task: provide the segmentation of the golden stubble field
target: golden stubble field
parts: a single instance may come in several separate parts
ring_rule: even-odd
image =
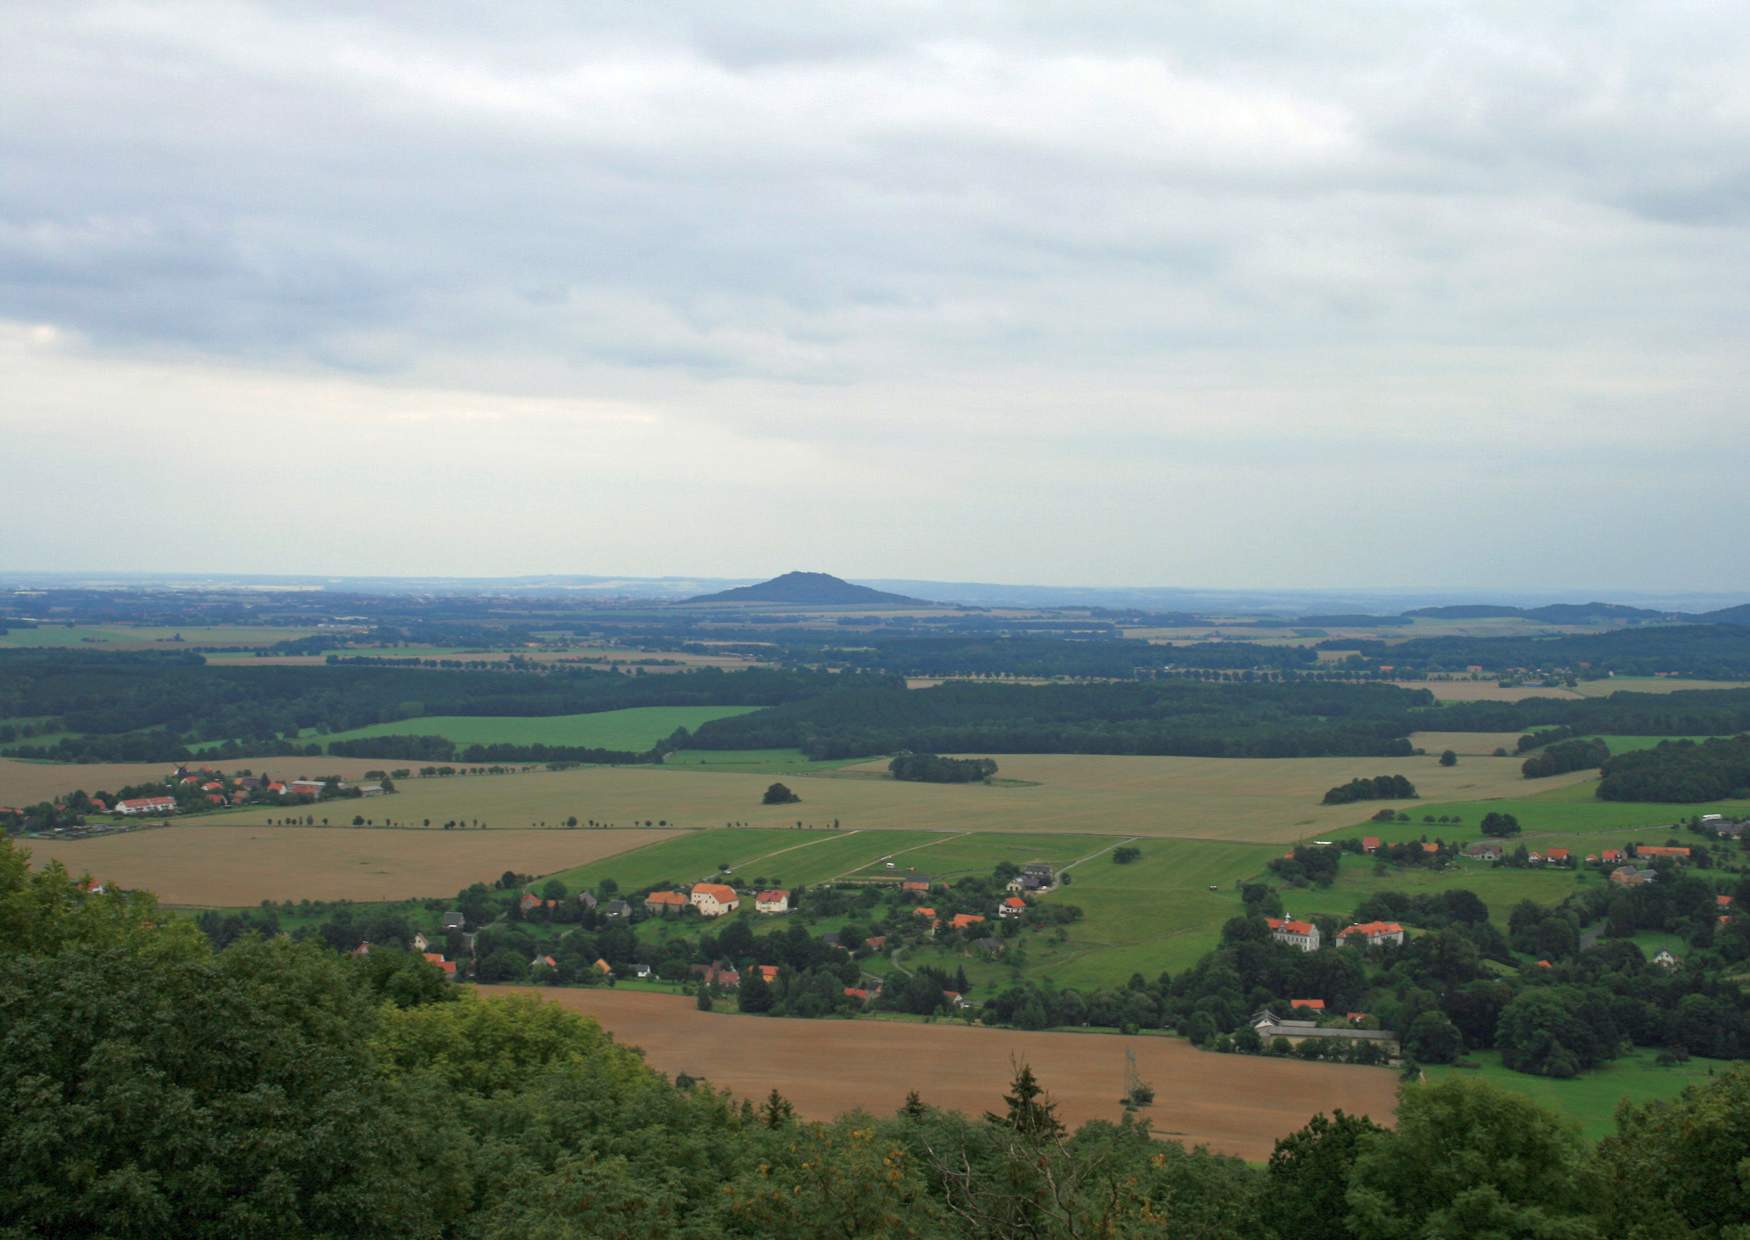
[[[914,1088],[928,1104],[973,1115],[999,1110],[1016,1061],[1028,1063],[1057,1104],[1059,1116],[1073,1126],[1095,1119],[1120,1120],[1127,1048],[1134,1050],[1139,1074],[1156,1089],[1156,1103],[1144,1111],[1157,1133],[1256,1161],[1267,1159],[1277,1139],[1303,1126],[1315,1113],[1340,1108],[1390,1124],[1395,1110],[1396,1074],[1385,1069],[1199,1052],[1182,1039],[1071,1033],[1031,1033],[1005,1029],[865,1020],[800,1020],[699,1012],[687,997],[623,990],[492,988],[482,993],[529,993],[596,1018],[619,1042],[642,1048],[651,1067],[670,1075],[686,1072],[755,1102],[776,1087],[805,1118],[825,1120],[856,1108],[891,1115]]]
[[[378,901],[445,895],[477,881],[493,882],[506,870],[543,875],[677,836],[677,832],[654,830],[574,830],[469,831],[197,826],[165,826],[82,840],[22,840],[37,868],[56,859],[75,875],[88,873],[98,880],[152,891],[166,904],[223,907],[252,906],[264,900],[335,899]]]
[[[1379,807],[1372,803],[1325,807],[1318,802],[1327,789],[1357,776],[1404,774],[1417,786],[1424,801],[1485,799],[1526,793],[1517,760],[1471,757],[1452,768],[1441,768],[1435,755],[1393,759],[1223,759],[1062,755],[998,755],[1000,778],[1026,784],[944,785],[898,782],[880,776],[884,761],[835,773],[773,775],[643,766],[408,781],[395,796],[370,803],[370,813],[400,822],[479,820],[492,828],[521,828],[561,822],[569,816],[625,827],[666,821],[670,826],[710,828],[736,822],[758,827],[827,826],[837,820],[844,829],[909,829],[1118,834],[1285,843],[1361,821]],[[777,779],[801,796],[799,804],[764,806],[761,794]],[[259,822],[265,817],[258,809],[214,815],[208,821]],[[1590,777],[1578,772],[1537,782],[1539,792]]]

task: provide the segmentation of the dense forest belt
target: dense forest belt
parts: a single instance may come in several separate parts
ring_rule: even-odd
[[[1412,750],[1406,738],[1415,709],[1432,709],[1432,695],[1381,684],[1207,684],[1188,680],[1080,685],[1013,686],[952,682],[928,690],[850,689],[700,726],[688,742],[691,747],[713,749],[796,747],[818,759],[897,751],[1122,754],[1227,757],[1398,756]]]
[[[550,716],[648,706],[773,705],[822,694],[847,679],[824,672],[708,669],[655,676],[628,676],[606,671],[566,668],[540,671],[453,671],[388,668],[207,666],[197,654],[129,654],[32,650],[0,652],[0,718],[55,716],[75,735],[50,746],[15,750],[18,755],[72,761],[158,761],[191,758],[190,744],[212,740],[234,741],[237,753],[304,754],[311,748],[286,739],[308,729],[331,732],[433,715]],[[226,757],[223,749],[203,756]]]
[[[1598,797],[1615,801],[1700,803],[1750,795],[1750,734],[1701,742],[1671,741],[1650,749],[1626,753],[1611,758],[1604,764]]]
[[[1589,674],[1648,675],[1667,673],[1710,679],[1742,679],[1750,676],[1750,624],[1684,624],[1641,627],[1594,635],[1477,638],[1467,637],[1416,638],[1403,642],[1332,640],[1320,643],[1322,648],[1357,651],[1364,661],[1388,660],[1399,675],[1427,672],[1461,672],[1473,665],[1495,672],[1523,668],[1586,668]]]
[[[930,689],[852,688],[702,725],[688,740],[689,747],[705,749],[798,748],[821,759],[904,751],[943,753],[1067,753],[1243,757],[1401,756],[1411,752],[1408,734],[1434,726],[1452,732],[1511,732],[1554,723],[1578,733],[1665,735],[1732,733],[1750,728],[1750,690],[1695,691],[1672,694],[1619,694],[1603,699],[1462,703],[1436,708],[1429,693],[1390,685],[1310,682],[1215,684],[1187,680],[1078,685],[1018,685],[951,682]]]

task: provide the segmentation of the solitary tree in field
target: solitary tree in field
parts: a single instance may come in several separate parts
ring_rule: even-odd
[[[774,782],[765,792],[762,799],[763,804],[772,805],[798,803],[801,798],[787,786],[779,782]]]
[[[1439,761],[1440,765],[1444,767],[1451,767],[1457,765],[1457,756],[1455,750],[1447,749],[1441,755]]]

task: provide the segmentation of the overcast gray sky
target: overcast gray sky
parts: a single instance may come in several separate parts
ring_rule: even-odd
[[[946,4],[57,3],[0,5],[0,567],[449,574],[537,572],[757,575],[805,566],[844,574],[1088,584],[1724,589],[1742,586],[1750,432],[1750,9],[1726,3]]]

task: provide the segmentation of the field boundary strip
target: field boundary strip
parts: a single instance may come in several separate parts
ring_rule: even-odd
[[[979,834],[979,832],[942,832],[937,838],[890,853],[885,856],[890,859],[925,848],[933,847],[952,839],[960,839]],[[827,882],[836,882],[854,875],[860,870],[866,869],[876,862],[866,862],[833,876]],[[884,881],[884,875],[872,875],[867,881]]]

